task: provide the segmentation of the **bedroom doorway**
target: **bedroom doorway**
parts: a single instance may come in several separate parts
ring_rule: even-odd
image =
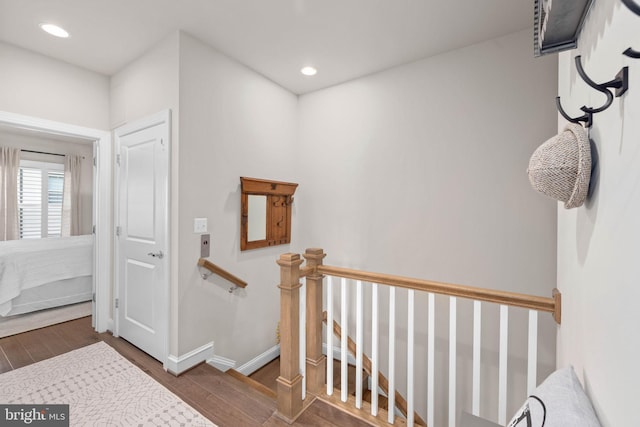
[[[93,275],[94,279],[93,292],[92,322],[97,332],[103,332],[109,329],[114,329],[110,311],[111,289],[111,235],[110,231],[111,215],[111,143],[110,132],[89,128],[28,116],[7,112],[0,111],[0,125],[7,128],[11,129],[85,141],[88,144],[94,144],[93,150],[95,162],[93,188],[93,224],[95,228],[93,242]]]
[[[116,307],[116,335],[124,338],[164,364],[168,354],[169,296],[169,160],[170,153],[169,132],[169,110],[156,115],[127,124],[115,130],[116,154]]]

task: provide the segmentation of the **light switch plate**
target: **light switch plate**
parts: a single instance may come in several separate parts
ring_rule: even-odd
[[[208,230],[207,222],[207,218],[194,218],[194,233],[206,233]]]
[[[205,258],[209,257],[210,253],[210,235],[208,234],[202,234],[201,237],[201,252],[200,256],[201,258]]]

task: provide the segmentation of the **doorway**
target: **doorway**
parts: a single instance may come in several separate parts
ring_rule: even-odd
[[[113,330],[113,323],[110,311],[111,289],[111,236],[110,229],[112,216],[111,211],[111,138],[108,131],[82,127],[59,122],[12,113],[0,111],[0,124],[9,128],[22,129],[46,134],[63,136],[85,140],[94,143],[95,171],[93,186],[93,211],[95,228],[94,245],[94,291],[93,314],[92,321],[95,329],[99,332],[103,332],[109,329]]]

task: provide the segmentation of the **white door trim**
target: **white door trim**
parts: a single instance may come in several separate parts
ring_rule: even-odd
[[[96,296],[95,313],[95,328],[97,332],[105,332],[110,322],[110,290],[112,281],[111,260],[112,247],[111,228],[112,213],[111,198],[111,159],[112,145],[111,136],[109,131],[83,127],[45,119],[8,112],[0,111],[0,124],[47,133],[76,137],[93,141],[97,144],[98,160],[98,178],[94,183],[94,196],[96,205],[98,209],[94,214],[96,219],[94,279]]]
[[[167,168],[166,205],[166,221],[162,225],[166,238],[166,249],[165,253],[166,263],[166,270],[165,279],[162,284],[164,294],[165,307],[160,307],[160,312],[165,314],[165,333],[163,339],[164,354],[161,360],[166,371],[169,361],[170,311],[171,304],[170,295],[171,259],[172,259],[170,226],[171,222],[171,157],[171,110],[167,109],[141,119],[125,124],[114,130],[114,142],[116,155],[120,155],[120,138],[131,133],[166,123],[166,133],[164,137],[167,142],[168,163]],[[114,192],[114,232],[120,221],[119,214],[120,210],[119,195]],[[119,244],[114,244],[114,278],[119,277]],[[119,336],[119,321],[114,307],[114,336]],[[116,167],[114,184],[116,189],[120,189],[120,169]],[[114,299],[119,297],[119,283],[114,279]]]

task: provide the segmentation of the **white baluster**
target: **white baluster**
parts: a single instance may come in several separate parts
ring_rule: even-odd
[[[327,352],[326,350],[327,357],[326,368],[327,372],[326,377],[327,395],[333,395],[333,316],[333,278],[329,275],[327,283],[327,323],[326,332]]]
[[[529,314],[528,350],[528,361],[527,384],[527,394],[529,395],[533,394],[537,384],[537,353],[538,319],[538,312],[530,309]]]
[[[456,427],[456,372],[457,366],[456,362],[457,340],[457,302],[455,297],[450,297],[450,307],[449,330],[449,413],[448,417],[449,423],[449,427]]]
[[[389,368],[388,391],[388,421],[391,425],[394,423],[395,401],[395,326],[395,287],[389,287]]]
[[[342,278],[341,283],[341,401],[346,402],[348,398],[348,340],[347,342],[348,334],[348,307],[347,286],[347,282],[345,278]]]
[[[506,424],[507,408],[507,372],[508,350],[508,306],[504,305],[500,305],[500,329],[499,359],[498,408],[498,423],[502,425]]]
[[[302,377],[302,389],[301,393],[303,401],[306,397],[306,285],[303,283],[300,289],[299,318],[300,329],[299,334],[300,338],[299,343],[299,357],[300,373]]]
[[[371,389],[371,413],[373,416],[377,416],[378,410],[378,340],[379,336],[378,315],[378,284],[372,282],[372,348],[371,352],[372,356]]]
[[[479,417],[480,393],[480,383],[481,349],[481,301],[474,301],[474,311],[473,334],[473,357],[472,380],[472,414]]]
[[[361,409],[362,405],[362,385],[363,355],[363,306],[362,283],[361,281],[357,281],[356,286],[356,382],[356,408]]]
[[[408,292],[408,299],[407,342],[407,426],[414,426],[414,326],[415,291],[411,288]]]
[[[427,426],[434,426],[434,405],[435,397],[434,393],[435,375],[434,365],[435,359],[435,295],[432,293],[428,293],[428,327],[427,374],[428,383],[427,396]]]

